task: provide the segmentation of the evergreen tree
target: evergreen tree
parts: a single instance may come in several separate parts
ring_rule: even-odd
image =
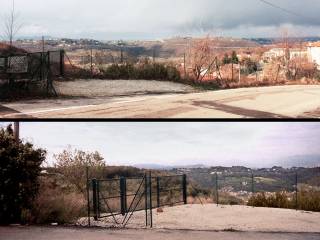
[[[17,223],[21,221],[22,210],[23,211],[31,208],[32,202],[36,196],[39,187],[38,178],[41,172],[41,164],[45,159],[46,151],[42,149],[35,149],[33,145],[29,142],[25,143],[21,141],[18,142],[14,139],[12,127],[10,126],[5,129],[0,129],[0,206],[0,224],[4,224]]]

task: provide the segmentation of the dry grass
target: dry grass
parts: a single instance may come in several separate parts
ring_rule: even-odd
[[[81,217],[85,215],[86,207],[86,200],[82,194],[74,192],[69,192],[65,191],[47,179],[42,179],[40,191],[34,203],[31,216],[32,216],[29,222],[33,222],[39,224],[51,223],[53,222],[61,224],[68,223],[72,223]]]

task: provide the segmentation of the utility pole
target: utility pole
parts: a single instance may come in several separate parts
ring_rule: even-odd
[[[20,136],[20,127],[19,122],[14,122],[14,138],[16,142],[19,142]]]

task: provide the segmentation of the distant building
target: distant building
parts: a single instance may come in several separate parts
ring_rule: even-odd
[[[274,48],[272,49],[271,49],[263,54],[263,59],[267,61],[273,60],[280,57],[284,57],[285,55],[285,49],[283,48]]]
[[[268,61],[274,60],[285,56],[287,51],[286,50],[285,48],[273,48],[263,54],[263,60]],[[308,58],[308,53],[307,49],[303,48],[303,49],[296,48],[294,49],[289,49],[290,59],[299,58]]]
[[[309,61],[316,63],[318,67],[319,70],[320,68],[320,42],[316,42],[314,43],[309,43],[308,48],[307,46],[308,57]]]

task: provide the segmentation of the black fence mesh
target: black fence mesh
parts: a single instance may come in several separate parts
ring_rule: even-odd
[[[55,78],[64,75],[64,51],[55,51],[51,52],[45,52],[29,53],[21,55],[12,55],[0,56],[0,86],[1,84],[0,95],[1,98],[7,98],[26,95],[30,96],[35,95],[42,94],[48,95],[52,93],[56,94],[52,83]]]
[[[96,180],[94,179],[89,181],[89,191],[90,215],[95,216],[97,219],[111,217],[121,215],[125,215],[129,213],[140,211],[148,211],[148,210],[165,206],[170,206],[185,203],[185,199],[184,195],[186,191],[186,185],[185,176],[180,175],[178,176],[141,177],[135,177]]]

